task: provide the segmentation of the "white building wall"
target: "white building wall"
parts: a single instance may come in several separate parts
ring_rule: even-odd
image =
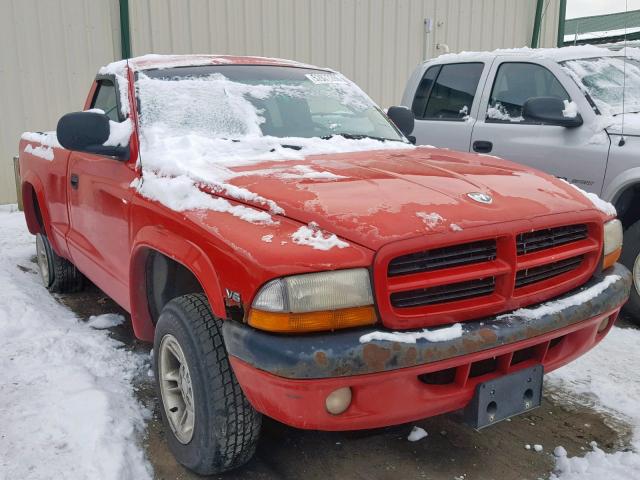
[[[293,59],[339,70],[357,83],[384,107],[399,102],[408,75],[422,59],[436,56],[446,51],[485,50],[530,45],[537,0],[178,0],[130,0],[133,54],[156,53],[214,53],[271,56]],[[556,46],[559,0],[546,0],[540,46]],[[425,33],[424,18],[432,19],[432,33]]]
[[[82,108],[90,83],[94,77],[98,66],[112,61],[120,56],[120,37],[118,0],[0,0],[0,111],[2,115],[0,122],[0,204],[16,201],[14,175],[12,159],[17,154],[20,134],[25,130],[42,131],[55,129],[58,119],[62,114]]]
[[[288,58],[337,69],[359,84],[383,107],[399,102],[408,75],[422,59],[440,55],[448,47],[450,51],[481,50],[529,45],[531,38],[537,0],[129,0],[132,55],[148,53],[204,53],[247,54]],[[0,204],[15,201],[12,158],[16,154],[20,133],[25,130],[52,130],[61,114],[81,108],[91,81],[100,66],[120,57],[119,0],[0,0],[0,110],[3,114],[0,126]],[[559,0],[545,0],[546,11],[541,32],[541,46],[556,46]],[[425,34],[424,18],[432,18],[432,33]]]

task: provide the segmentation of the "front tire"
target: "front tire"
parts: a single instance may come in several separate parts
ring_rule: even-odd
[[[629,299],[624,307],[624,311],[628,314],[635,323],[640,325],[640,220],[632,225],[624,232],[623,245],[623,249],[620,262],[631,270],[633,275],[633,283]]]
[[[261,416],[250,404],[241,389],[231,368],[221,333],[221,321],[213,316],[204,294],[188,294],[173,299],[163,308],[156,326],[154,344],[154,365],[157,393],[162,405],[161,411],[169,447],[179,463],[201,475],[216,474],[239,467],[248,461],[254,454],[261,426]]]
[[[38,233],[36,236],[36,257],[41,279],[45,287],[52,293],[71,293],[80,291],[83,287],[83,276],[70,261],[56,254],[45,235]]]

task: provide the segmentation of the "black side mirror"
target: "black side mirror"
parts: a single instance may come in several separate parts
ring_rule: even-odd
[[[564,101],[556,97],[533,97],[526,100],[523,106],[522,115],[525,121],[539,122],[544,124],[562,126],[568,128],[574,128],[583,125],[583,120],[580,114],[576,112],[575,116],[566,116],[562,113],[565,109]]]
[[[110,133],[109,117],[105,114],[87,111],[69,113],[60,118],[57,125],[57,138],[60,144],[67,150],[78,151],[116,157],[120,159],[124,159],[128,157],[128,147],[112,146],[107,146],[103,145],[109,137]]]
[[[388,117],[405,136],[409,138],[414,129],[415,120],[413,112],[409,108],[402,106],[393,106],[388,108],[387,115]]]

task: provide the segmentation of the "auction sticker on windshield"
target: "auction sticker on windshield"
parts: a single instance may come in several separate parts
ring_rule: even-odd
[[[344,78],[337,74],[333,73],[312,73],[304,75],[315,84],[343,84],[347,83]]]

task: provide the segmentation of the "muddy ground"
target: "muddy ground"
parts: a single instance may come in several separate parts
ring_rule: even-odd
[[[268,419],[264,421],[262,434],[254,460],[241,470],[214,477],[224,479],[366,479],[494,479],[499,480],[547,478],[554,465],[552,452],[556,445],[563,445],[570,455],[583,455],[593,440],[606,451],[618,450],[629,444],[630,428],[619,421],[590,409],[572,404],[562,393],[546,389],[543,405],[537,410],[478,432],[459,423],[454,415],[446,415],[396,427],[357,432],[335,433],[297,430]],[[138,395],[154,412],[143,443],[158,479],[189,479],[202,478],[187,471],[176,463],[167,447],[151,379],[140,380]],[[57,297],[84,319],[96,314],[124,312],[94,286],[81,293]],[[112,335],[134,350],[148,353],[150,346],[135,340],[129,323],[112,329]],[[421,426],[429,433],[428,437],[412,444],[406,438],[413,425]],[[541,453],[525,449],[525,445],[541,444],[544,449]],[[630,327],[628,320],[621,318],[618,322]]]

